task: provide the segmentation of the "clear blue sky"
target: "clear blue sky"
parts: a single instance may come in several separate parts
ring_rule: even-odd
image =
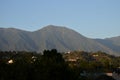
[[[34,31],[50,24],[55,25],[61,26],[65,26],[69,28],[73,29],[85,36],[91,38],[103,38],[116,36],[120,36],[120,0],[0,0],[0,27],[6,28],[11,27],[22,29],[30,31]]]

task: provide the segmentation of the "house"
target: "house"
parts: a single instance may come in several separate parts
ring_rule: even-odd
[[[76,59],[72,58],[74,59],[71,58],[67,60],[71,62],[76,62],[78,60]]]
[[[99,55],[98,54],[94,54],[93,57],[98,57]]]
[[[8,64],[13,64],[13,60],[11,58],[8,62]]]

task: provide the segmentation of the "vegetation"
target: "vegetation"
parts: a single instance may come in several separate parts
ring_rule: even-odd
[[[120,66],[120,64],[117,62],[120,62],[120,57],[118,57],[111,55],[105,53],[100,51],[96,52],[93,53],[93,52],[76,51],[72,52],[71,52],[63,55],[63,56],[67,62],[68,62],[71,67],[77,67],[80,69],[78,70],[89,72],[94,72],[92,73],[97,72],[102,72],[106,73],[107,72],[111,72],[116,68]],[[73,60],[75,61],[70,61]]]
[[[32,52],[18,51],[19,52],[13,51],[8,51],[10,52],[2,51],[0,53],[0,80],[97,80],[101,78],[103,80],[104,80],[103,78],[105,77],[105,80],[110,80],[110,78],[112,78],[107,76],[102,75],[98,76],[100,75],[95,76],[93,75],[85,75],[88,74],[110,72],[115,68],[117,68],[120,64],[116,62],[120,62],[120,57],[118,57],[112,56],[100,51],[95,53],[90,52],[78,51],[71,52],[62,54],[58,53],[56,49],[51,49],[53,50],[46,50],[42,53],[44,54],[37,54],[36,52]],[[115,80],[113,79],[111,79],[111,80]]]
[[[28,52],[0,52],[0,80],[77,80],[77,78],[75,74],[74,73],[65,62],[64,59],[63,59],[61,54],[59,53],[54,49],[50,51],[49,50],[45,50],[43,53],[43,55],[37,54],[33,52],[34,53]]]

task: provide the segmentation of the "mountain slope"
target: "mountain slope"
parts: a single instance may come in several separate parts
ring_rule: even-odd
[[[31,32],[15,29],[10,28],[6,29],[2,28],[0,30],[0,50],[18,50],[35,51],[41,52],[45,49],[52,49],[54,48],[61,52],[68,51],[78,50],[91,51],[100,51],[98,50],[104,51],[110,54],[114,54],[114,51],[109,47],[103,44],[102,44],[96,40],[91,39],[87,38],[82,35],[78,33],[73,30],[63,27],[50,25],[49,25],[37,31]]]
[[[0,50],[4,50],[4,51],[8,50],[6,51],[11,50],[15,50],[19,51],[24,50],[35,50],[36,46],[34,43],[34,42],[29,36],[30,33],[25,31],[20,30],[12,28],[5,29],[1,28],[0,31]]]
[[[103,39],[96,39],[96,41],[107,47],[111,49],[115,52],[119,54],[120,52],[120,36],[116,37],[115,37]]]
[[[57,49],[60,51],[64,51],[75,50],[80,50],[91,51],[95,51],[102,50],[108,52],[112,52],[111,50],[104,46],[91,39],[87,38],[76,32],[70,29],[63,27],[58,27],[50,25],[38,31],[34,32],[34,34],[40,36],[39,40],[37,41],[39,42],[35,41],[36,42],[38,42],[35,44],[40,44],[38,45],[41,49],[40,50],[44,48],[48,49],[56,48]],[[38,39],[35,39],[35,36],[34,39],[36,40]],[[40,45],[41,43],[43,45]],[[41,48],[42,46],[43,48]]]
[[[118,37],[107,38],[106,40],[112,41],[111,42],[115,45],[120,46],[120,36],[116,36]]]

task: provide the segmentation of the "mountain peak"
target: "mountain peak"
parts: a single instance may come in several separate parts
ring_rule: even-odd
[[[59,32],[70,31],[74,31],[75,33],[75,31],[66,27],[62,26],[50,25],[48,25],[37,31],[38,32],[45,31],[48,32],[53,32],[53,33],[57,31]]]
[[[58,29],[63,28],[67,28],[63,26],[60,26],[52,25],[48,25],[42,28],[45,29],[57,29],[60,28]]]

